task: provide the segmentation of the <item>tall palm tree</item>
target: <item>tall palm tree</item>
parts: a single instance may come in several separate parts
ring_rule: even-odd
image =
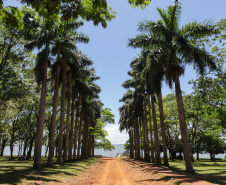
[[[154,98],[155,88],[153,84],[153,83],[158,79],[154,78],[151,79],[147,77],[152,73],[148,73],[148,75],[147,76],[146,68],[149,67],[148,60],[150,56],[150,51],[148,50],[142,50],[140,55],[141,56],[137,58],[137,62],[134,66],[136,69],[138,73],[137,75],[140,75],[140,80],[141,78],[144,84],[145,84],[146,90],[148,97],[148,102],[149,118],[150,126],[151,144],[151,149],[152,153],[151,154],[152,162],[154,162],[158,164],[161,164],[160,151],[159,142],[158,129],[156,117],[154,102]],[[151,105],[152,111],[152,116],[154,128],[154,144],[153,146],[152,133],[152,128],[151,119],[150,114],[151,116],[150,109],[150,95],[151,97],[151,101],[152,107]],[[154,150],[155,148],[156,155],[156,159],[154,159]]]
[[[69,131],[69,125],[70,113],[71,103],[70,105],[71,101],[71,85],[72,75],[71,71],[69,71],[68,78],[68,92],[67,96],[68,94],[67,103],[68,103],[67,107],[67,111],[66,126],[65,136],[64,151],[63,160],[66,161],[68,156],[68,147]]]
[[[157,92],[158,101],[160,116],[161,130],[162,136],[162,140],[164,157],[164,161],[163,165],[165,166],[169,166],[167,154],[166,140],[165,131],[164,117],[163,112],[162,97],[161,93],[162,81],[164,80],[164,76],[165,72],[163,67],[162,64],[161,60],[164,61],[164,56],[162,57],[161,53],[164,52],[159,49],[161,48],[155,49],[154,48],[151,50],[146,51],[147,54],[144,56],[146,59],[146,66],[143,71],[142,75],[147,81],[147,89],[151,91],[148,92],[148,94],[151,94],[152,90],[154,90],[156,94]],[[150,87],[151,85],[151,89]]]
[[[73,89],[73,94],[75,93],[79,95],[77,95],[76,108],[76,115],[74,129],[74,133],[73,130],[73,120],[71,120],[71,132],[70,130],[71,135],[70,135],[69,160],[71,157],[73,144],[74,144],[74,148],[73,159],[76,159],[76,152],[78,140],[78,131],[79,129],[78,120],[81,108],[80,110],[80,108],[83,90],[84,88],[84,80],[89,76],[93,74],[92,70],[88,69],[87,67],[93,63],[89,58],[80,52],[77,51],[75,54],[76,54],[76,60],[70,60],[68,64],[70,67],[71,72],[72,70],[72,78],[74,82]],[[74,141],[73,138],[73,132],[74,134]],[[72,111],[72,115],[73,113],[75,111]]]
[[[140,159],[140,149],[139,132],[139,128],[138,119],[139,115],[137,109],[138,105],[139,107],[140,100],[138,103],[137,98],[139,97],[134,95],[136,94],[131,90],[128,90],[119,101],[125,103],[119,108],[120,114],[120,118],[119,123],[120,125],[119,130],[121,131],[125,130],[129,132],[130,148],[130,157],[133,158],[134,156],[134,149],[135,151],[135,157],[136,159]]]
[[[98,93],[100,92],[100,88],[92,81],[94,81],[100,78],[94,75],[96,75],[94,68],[89,69],[87,66],[92,64],[92,61],[85,56],[80,53],[78,58],[80,62],[81,67],[77,74],[73,77],[76,79],[75,82],[78,95],[77,108],[75,126],[74,150],[74,152],[73,158],[75,159],[75,155],[76,149],[77,146],[77,158],[78,160],[80,156],[81,136],[84,131],[86,133],[85,136],[83,134],[83,138],[82,142],[84,142],[84,146],[86,149],[88,143],[86,142],[87,136],[87,130],[89,117],[86,116],[89,114],[85,114],[87,102],[88,101],[92,99],[98,99]],[[85,157],[89,156],[88,155],[87,150],[83,148],[83,153],[85,150]],[[78,122],[78,115],[80,118],[80,122],[78,126],[77,120]],[[85,124],[83,130],[82,129],[82,125],[83,121]],[[81,103],[81,107],[80,109],[80,105]]]
[[[83,135],[82,144],[82,148],[81,152],[82,156],[80,157],[84,158],[84,159],[89,157],[88,143],[89,133],[89,122],[95,120],[101,116],[101,108],[102,104],[99,100],[99,102],[96,100],[100,97],[97,95],[101,92],[100,87],[93,82],[95,80],[100,78],[98,76],[96,79],[95,74],[92,78],[92,76],[87,79],[86,86],[84,86],[85,88],[83,92],[82,105],[84,116],[83,115],[84,120]]]
[[[60,67],[60,63],[58,60],[54,66],[55,76],[54,94],[53,101],[53,107],[51,120],[51,124],[49,134],[49,152],[47,164],[51,166],[53,165],[54,148],[55,134],[56,123],[57,109],[58,98],[59,80]]]
[[[66,99],[65,101],[66,91],[66,63],[64,60],[62,63],[62,68],[61,66],[62,72],[62,79],[61,96],[61,101],[60,118],[60,127],[58,141],[58,151],[57,162],[59,165],[62,161],[62,155],[63,139],[64,122],[65,112],[65,103]]]
[[[79,34],[74,30],[77,29],[84,24],[80,21],[66,21],[68,22],[60,21],[55,29],[55,37],[53,41],[52,55],[57,55],[57,62],[60,63],[56,66],[61,67],[61,70],[63,70],[63,75],[65,72],[65,66],[63,65],[66,65],[65,61],[68,62],[68,60],[72,60],[76,63],[77,61],[76,56],[73,52],[77,49],[76,44],[78,42],[87,43],[89,40],[89,38],[83,34]],[[53,156],[54,150],[54,142],[55,132],[56,122],[57,100],[57,93],[54,99],[54,103],[52,120],[50,134],[50,147],[49,151],[48,164],[52,165]],[[63,107],[61,114],[61,128],[62,129],[64,128],[62,126],[64,121],[63,116]],[[62,131],[63,130],[61,130],[59,139],[62,139]],[[56,79],[60,77],[58,72],[55,77]],[[54,97],[58,90],[58,89],[55,89]],[[65,96],[61,94],[61,96],[64,100]],[[62,145],[60,140],[57,144]],[[59,152],[61,152],[61,147],[59,147]],[[60,163],[61,161],[58,157],[58,162]],[[66,81],[63,77],[62,82]],[[65,91],[63,88],[62,90],[63,94]],[[69,105],[67,106],[70,106],[70,102],[69,100]],[[66,152],[65,155],[67,154]]]
[[[49,17],[45,19],[41,22],[37,20],[36,23],[36,27],[38,27],[35,32],[33,36],[31,36],[32,40],[29,44],[25,45],[25,46],[28,50],[32,50],[36,48],[40,50],[37,55],[37,60],[36,64],[35,69],[37,80],[39,84],[42,83],[41,94],[39,111],[39,115],[37,125],[37,136],[35,148],[34,164],[33,167],[37,167],[37,168],[41,167],[41,152],[43,135],[45,116],[46,99],[47,85],[47,72],[48,64],[49,66],[51,60],[50,55],[50,50],[51,42],[54,38],[54,31],[55,23],[52,18],[52,17],[47,16]],[[32,19],[36,20],[36,17]]]
[[[145,160],[149,161],[150,160],[149,153],[149,147],[147,123],[146,114],[146,110],[144,101],[145,88],[144,83],[140,81],[139,75],[135,74],[138,72],[136,70],[133,70],[128,72],[128,74],[134,79],[130,79],[124,82],[122,85],[125,88],[135,88],[136,93],[135,94],[139,96],[139,99],[141,107],[139,107],[139,110],[140,116],[142,120],[142,127],[143,141],[144,151],[145,157],[144,155]],[[136,58],[131,64],[132,67],[135,62],[136,64]]]
[[[81,152],[82,156],[80,156],[84,159],[91,157],[91,137],[89,128],[91,123],[97,121],[95,120],[101,117],[101,107],[104,105],[98,100],[94,99],[90,97],[89,98],[87,97],[83,105],[84,105],[84,116],[85,114],[84,121],[83,135],[82,146],[82,150]],[[94,124],[91,125],[94,126]]]
[[[166,71],[166,78],[172,78],[175,84],[175,89],[177,100],[178,111],[181,133],[183,149],[186,167],[186,172],[194,172],[190,154],[190,151],[187,133],[187,129],[185,117],[184,108],[180,85],[179,77],[183,74],[185,65],[193,63],[198,73],[203,74],[207,66],[211,67],[213,69],[217,68],[212,57],[204,50],[192,45],[191,40],[215,33],[214,26],[210,25],[209,23],[203,24],[195,22],[188,24],[179,29],[179,23],[181,12],[181,5],[179,1],[175,0],[175,4],[170,6],[166,10],[158,8],[160,18],[157,22],[153,22],[149,21],[140,23],[138,30],[147,32],[148,34],[139,35],[135,38],[129,40],[128,46],[135,48],[148,48],[152,46],[164,48],[165,60],[163,64]]]

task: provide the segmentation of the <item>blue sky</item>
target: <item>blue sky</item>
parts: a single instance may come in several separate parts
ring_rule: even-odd
[[[130,77],[126,74],[130,69],[129,64],[140,51],[139,49],[132,49],[127,47],[127,40],[134,37],[139,33],[137,30],[137,26],[140,21],[149,20],[156,21],[159,17],[156,8],[165,8],[174,3],[174,0],[152,0],[151,4],[146,9],[142,10],[139,8],[134,8],[129,4],[127,0],[107,0],[109,6],[111,6],[117,13],[115,19],[108,23],[108,27],[104,29],[100,26],[93,26],[92,22],[86,22],[84,26],[79,30],[87,35],[91,38],[89,44],[78,44],[78,48],[84,53],[88,55],[94,62],[94,65],[97,75],[102,78],[96,83],[101,87],[102,91],[100,95],[100,99],[104,103],[104,107],[112,108],[112,113],[115,114],[116,122],[114,125],[107,125],[105,129],[109,132],[108,139],[114,144],[123,144],[128,138],[127,133],[120,133],[118,130],[118,126],[119,114],[118,109],[122,104],[118,101],[126,91],[121,86],[122,83]],[[181,0],[182,6],[182,12],[180,26],[182,26],[190,22],[196,21],[201,22],[210,19],[217,21],[225,17],[226,0]],[[185,75],[181,79],[181,89],[188,94],[192,92],[191,85],[186,84],[188,81],[196,78],[196,74],[191,65],[186,67]],[[164,84],[162,92],[164,96],[170,93],[175,89],[171,90]],[[8,0],[3,3],[13,5],[18,1],[12,0]]]

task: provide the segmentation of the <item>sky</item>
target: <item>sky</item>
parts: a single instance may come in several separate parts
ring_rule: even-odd
[[[77,44],[80,50],[94,61],[93,67],[96,69],[96,74],[102,78],[96,82],[101,88],[100,99],[104,104],[104,108],[110,108],[115,116],[115,124],[108,125],[104,128],[109,132],[107,137],[111,142],[113,144],[124,144],[128,138],[128,133],[120,133],[118,129],[119,113],[118,108],[123,104],[118,101],[126,91],[121,85],[126,80],[130,77],[126,74],[130,69],[130,62],[139,54],[140,49],[127,48],[127,42],[129,38],[133,38],[138,34],[137,27],[138,23],[145,20],[153,21],[157,21],[159,17],[157,10],[157,8],[165,8],[174,3],[174,0],[152,0],[150,5],[143,10],[138,7],[134,9],[128,2],[128,0],[107,0],[108,4],[113,10],[117,12],[116,18],[109,22],[107,28],[104,29],[100,26],[94,26],[92,22],[85,22],[84,26],[78,30],[88,35],[90,39],[89,44]],[[216,21],[226,17],[225,12],[226,0],[181,0],[182,6],[182,12],[180,22],[180,27],[190,22],[198,21],[199,23],[209,19]],[[197,78],[192,66],[187,66],[183,77],[181,77],[181,89],[187,94],[192,93],[192,85],[187,84],[189,80]],[[163,96],[173,93],[174,89],[170,90],[164,83],[162,91]],[[16,0],[8,0],[3,3],[6,5],[15,5]]]

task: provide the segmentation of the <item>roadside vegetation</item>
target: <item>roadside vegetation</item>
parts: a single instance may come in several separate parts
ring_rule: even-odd
[[[206,165],[200,162],[200,154],[209,154],[211,161],[215,162],[215,155],[220,154],[224,154],[226,149],[225,141],[226,117],[226,80],[225,59],[226,55],[225,44],[225,31],[226,20],[222,19],[217,22],[207,21],[201,23],[193,22],[179,27],[182,9],[181,3],[177,0],[175,0],[175,3],[166,9],[157,8],[159,15],[159,20],[155,22],[151,21],[143,21],[138,24],[138,29],[141,33],[134,38],[128,39],[128,47],[141,49],[140,53],[130,64],[131,69],[128,73],[131,79],[126,80],[122,85],[127,91],[119,101],[124,104],[119,108],[120,114],[120,131],[127,131],[129,135],[129,139],[126,144],[126,148],[130,153],[130,158],[141,160],[149,161],[158,165],[169,166],[176,166],[175,160],[183,160],[185,167],[183,170],[188,173],[194,173],[194,168],[199,164]],[[186,66],[192,65],[197,74],[197,78],[189,82],[193,87],[193,92],[190,94],[185,94],[180,86],[180,77],[184,74]],[[169,94],[163,97],[161,90],[164,81],[175,93]],[[159,155],[163,151],[163,160]],[[226,169],[223,162],[222,168]],[[197,160],[194,160],[194,154]]]
[[[84,21],[93,21],[94,25],[100,25],[105,29],[108,21],[115,17],[115,12],[108,6],[106,1],[54,1],[50,0],[39,2],[27,0],[21,0],[20,2],[26,5],[20,8],[11,6],[5,8],[2,1],[0,1],[0,156],[3,156],[6,146],[10,146],[10,160],[14,161],[16,155],[21,156],[27,160],[33,159],[33,168],[40,168],[42,165],[42,146],[45,145],[45,156],[48,157],[47,164],[52,167],[55,163],[53,158],[57,156],[57,165],[67,161],[76,160],[81,158],[86,159],[94,156],[94,148],[103,148],[107,150],[111,150],[115,148],[106,137],[108,134],[104,128],[107,123],[114,123],[114,116],[109,108],[103,108],[104,104],[99,99],[100,88],[96,83],[100,78],[92,66],[94,62],[77,47],[77,43],[81,43],[88,44],[89,38],[86,34],[77,32],[84,23]],[[14,153],[15,145],[19,147],[19,153]]]

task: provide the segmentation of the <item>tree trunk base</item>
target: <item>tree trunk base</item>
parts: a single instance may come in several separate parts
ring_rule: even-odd
[[[163,163],[163,166],[169,167],[169,163]]]
[[[193,170],[186,170],[185,173],[188,173],[191,174],[196,172]]]

